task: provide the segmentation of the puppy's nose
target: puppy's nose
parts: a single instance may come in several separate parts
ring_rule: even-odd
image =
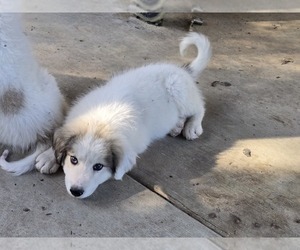
[[[70,191],[72,195],[76,197],[80,197],[84,192],[84,190],[80,188],[76,187],[71,187]]]

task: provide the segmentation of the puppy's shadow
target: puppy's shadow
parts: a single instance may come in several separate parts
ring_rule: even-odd
[[[98,187],[92,195],[82,200],[82,202],[89,206],[102,207],[102,208],[106,207],[115,206],[126,205],[131,198],[138,197],[141,193],[145,192],[145,188],[141,185],[139,185],[133,180],[129,176],[125,175],[122,181],[117,181],[112,179],[104,183],[99,185]]]

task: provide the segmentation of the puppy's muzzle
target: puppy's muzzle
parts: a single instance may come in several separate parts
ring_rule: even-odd
[[[82,188],[76,187],[71,187],[70,189],[70,193],[75,197],[79,197],[83,195],[84,191]]]

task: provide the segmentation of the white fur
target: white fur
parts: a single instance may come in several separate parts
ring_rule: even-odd
[[[163,137],[169,133],[174,136],[182,133],[186,139],[191,140],[198,138],[203,132],[201,124],[205,112],[203,96],[195,83],[196,79],[207,64],[211,55],[210,43],[204,35],[192,33],[183,39],[180,47],[181,52],[190,45],[195,44],[198,50],[198,55],[189,68],[185,69],[171,64],[156,64],[134,69],[114,77],[104,86],[96,89],[84,96],[71,109],[62,128],[55,133],[54,146],[58,152],[65,150],[67,155],[62,163],[65,174],[65,182],[68,192],[72,195],[71,189],[80,190],[82,195],[74,195],[83,198],[92,194],[98,185],[112,177],[118,180],[122,179],[123,175],[132,169],[139,154],[146,150],[149,144],[155,140]],[[115,172],[107,160],[111,154],[118,159]],[[92,166],[97,163],[105,165],[101,171],[94,171]],[[78,159],[78,164],[74,165],[70,160],[71,155]],[[63,147],[61,141],[65,141],[69,146]],[[113,154],[116,147],[118,152]]]
[[[19,161],[13,162],[7,162],[6,159],[8,152],[6,150],[0,159],[0,166],[7,171],[12,172],[18,175],[22,174],[33,169],[36,162],[36,167],[43,173],[51,173],[57,170],[58,166],[55,162],[54,152],[51,148],[51,134],[54,130],[63,120],[63,106],[64,100],[57,86],[55,79],[45,69],[41,68],[32,53],[27,37],[23,34],[21,24],[21,17],[17,14],[3,14],[0,14],[0,101],[8,90],[13,90],[22,93],[24,98],[22,106],[18,112],[11,114],[3,111],[4,107],[0,107],[0,143],[10,147],[14,150],[19,151],[24,153],[30,149],[36,147],[36,149],[32,154]],[[11,0],[1,0],[6,2]],[[52,156],[49,150],[52,151]]]

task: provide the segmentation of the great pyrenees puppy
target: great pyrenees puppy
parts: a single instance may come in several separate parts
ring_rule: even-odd
[[[45,69],[41,68],[32,53],[27,37],[23,34],[21,22],[21,18],[18,14],[0,13],[0,143],[15,152],[26,153],[33,151],[30,155],[18,161],[8,163],[7,158],[9,151],[5,150],[0,158],[0,164],[1,168],[14,174],[19,175],[31,170],[35,167],[42,173],[54,173],[58,168],[52,147],[52,139],[54,131],[63,121],[64,99],[59,90],[55,80]],[[0,0],[0,3],[5,4],[14,3],[12,0]]]
[[[100,184],[113,177],[117,180],[122,179],[123,175],[132,169],[136,162],[137,156],[145,150],[152,141],[163,137],[169,133],[173,136],[177,136],[182,132],[184,137],[188,140],[197,139],[203,132],[201,123],[205,112],[203,97],[195,82],[201,72],[206,66],[211,56],[211,49],[209,40],[203,35],[195,33],[190,33],[182,41],[180,45],[181,55],[189,45],[195,45],[198,50],[198,55],[194,61],[184,67],[180,67],[170,64],[154,64],[131,70],[112,78],[107,84],[92,91],[80,99],[71,109],[65,120],[64,125],[55,132],[54,139],[54,148],[58,162],[62,165],[65,175],[65,183],[68,193],[75,197],[82,198],[90,196]]]

